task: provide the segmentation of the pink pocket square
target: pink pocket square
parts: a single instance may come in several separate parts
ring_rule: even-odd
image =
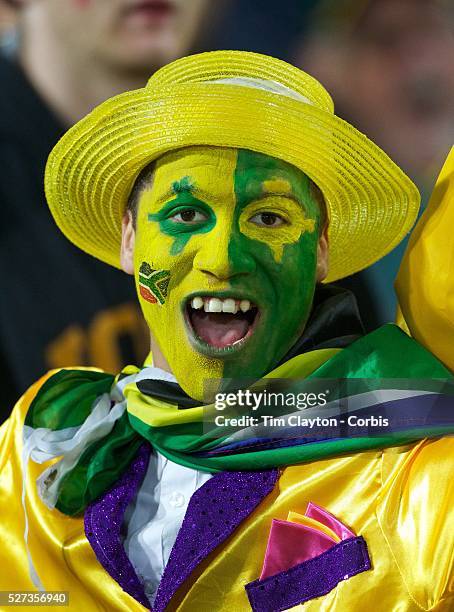
[[[357,536],[350,529],[334,516],[325,509],[311,502],[309,502],[305,512],[305,516],[315,519],[325,526],[330,528],[339,536],[340,540],[344,540]]]
[[[271,527],[260,580],[289,569],[294,566],[317,556],[328,550],[343,540],[356,537],[354,533],[340,521],[325,509],[309,501],[304,516],[290,511],[286,521],[273,519]]]
[[[288,609],[326,594],[336,587],[339,583],[371,569],[371,563],[366,543],[362,536],[357,536],[337,518],[322,507],[310,502],[303,515],[290,511],[286,520],[273,519],[260,578],[244,585],[253,612],[274,612]]]

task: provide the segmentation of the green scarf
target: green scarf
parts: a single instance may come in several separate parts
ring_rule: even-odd
[[[74,515],[82,512],[89,503],[110,488],[121,475],[136,454],[140,445],[147,441],[157,450],[176,463],[208,472],[231,470],[259,470],[319,460],[343,454],[383,448],[453,432],[454,422],[434,422],[427,426],[416,428],[410,424],[388,435],[332,438],[323,440],[307,438],[307,431],[296,441],[276,443],[245,439],[246,444],[228,444],[232,431],[228,429],[215,438],[204,431],[203,421],[214,409],[212,405],[185,407],[178,402],[178,394],[173,402],[143,393],[135,380],[140,369],[129,367],[118,377],[90,370],[62,370],[45,382],[30,407],[24,424],[31,429],[44,428],[57,431],[80,427],[89,416],[97,399],[106,394],[110,395],[112,405],[125,402],[125,410],[108,434],[90,444],[80,456],[76,464],[59,482],[56,507],[65,514]],[[305,353],[288,360],[265,378],[307,379],[377,379],[377,389],[381,379],[408,379],[407,389],[421,390],[421,379],[452,379],[452,375],[436,358],[394,325],[386,325],[343,349],[326,349]]]

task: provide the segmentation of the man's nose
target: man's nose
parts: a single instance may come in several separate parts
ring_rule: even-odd
[[[231,233],[227,233],[220,228],[216,231],[216,227],[213,230],[203,236],[201,245],[194,259],[193,263],[194,269],[198,270],[219,280],[226,280],[235,276],[250,274],[254,272],[256,267],[254,258],[245,249],[240,246],[241,241],[235,240]]]

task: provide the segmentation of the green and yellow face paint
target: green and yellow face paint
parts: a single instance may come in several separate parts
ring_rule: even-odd
[[[244,150],[212,147],[192,147],[163,155],[157,162],[152,184],[140,195],[134,254],[137,290],[146,320],[162,352],[183,389],[195,399],[203,399],[204,380],[211,378],[260,377],[273,368],[302,333],[311,307],[315,284],[320,212],[311,192],[309,179],[304,173],[287,163],[265,155]]]

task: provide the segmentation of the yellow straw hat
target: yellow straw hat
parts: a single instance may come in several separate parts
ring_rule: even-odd
[[[119,267],[122,216],[135,179],[143,167],[167,151],[195,145],[235,147],[257,151],[289,162],[303,171],[321,188],[328,206],[330,251],[330,269],[327,281],[333,281],[363,269],[385,255],[402,240],[414,223],[419,206],[419,194],[415,186],[381,149],[349,124],[334,115],[332,100],[324,88],[312,77],[283,61],[255,53],[235,51],[218,51],[191,56],[175,61],[154,74],[144,88],[118,95],[99,106],[67,132],[51,152],[46,169],[45,186],[49,206],[58,226],[73,243],[90,254],[114,266]]]

